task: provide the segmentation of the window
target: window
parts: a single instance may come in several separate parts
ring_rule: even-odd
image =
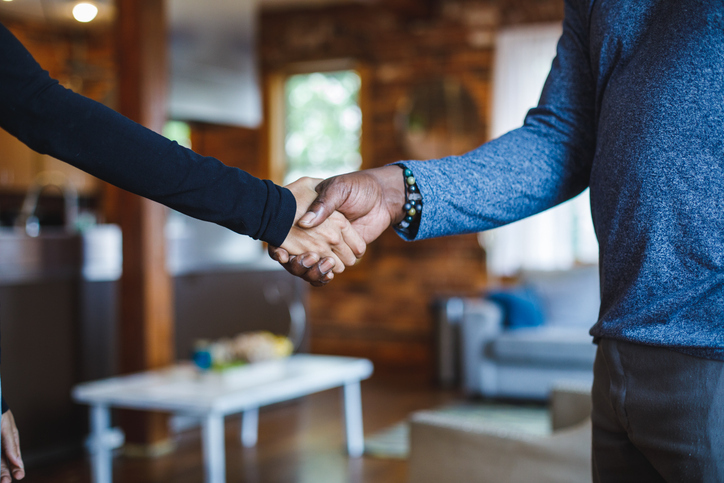
[[[180,121],[169,120],[165,123],[162,134],[167,138],[173,141],[175,141],[182,146],[191,149],[191,129],[188,123]]]
[[[285,164],[284,185],[304,176],[324,178],[360,169],[361,164],[360,144],[362,123],[362,114],[359,103],[359,96],[361,83],[360,76],[353,70],[290,75],[284,82],[284,103],[285,119],[284,148]]]

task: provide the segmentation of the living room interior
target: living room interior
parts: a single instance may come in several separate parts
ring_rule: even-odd
[[[133,481],[138,482],[298,482],[590,481],[589,393],[595,347],[587,332],[599,313],[597,246],[586,195],[531,219],[485,233],[406,243],[390,229],[368,247],[363,259],[320,289],[292,277],[270,260],[262,243],[180,214],[130,201],[121,191],[49,157],[32,152],[0,130],[0,215],[1,243],[60,243],[42,237],[68,222],[68,185],[78,208],[68,270],[40,267],[30,275],[9,264],[0,271],[0,305],[3,340],[3,394],[17,418],[29,482]],[[102,103],[205,155],[282,185],[304,176],[324,177],[408,159],[430,159],[461,154],[522,124],[526,111],[535,105],[553,57],[563,18],[563,0],[179,0],[87,0],[96,11],[90,22],[73,18],[74,0],[4,0],[0,5],[0,20],[60,84]],[[283,376],[272,363],[306,354],[370,361],[370,371],[238,408],[222,420],[221,447],[211,446],[208,426],[198,417],[148,403],[119,404],[93,439],[95,409],[115,404],[86,384],[123,375],[166,368],[185,361],[217,383],[234,385],[234,371],[265,366],[249,388]],[[245,366],[209,367],[236,340],[236,346],[255,344],[279,356],[246,356]],[[13,239],[28,195],[36,190],[34,237],[25,218],[21,241]],[[355,390],[359,387],[364,440],[356,448],[353,421]],[[137,271],[148,290],[134,293]],[[105,443],[108,462],[92,458]],[[150,254],[133,252],[128,246],[148,247]]]

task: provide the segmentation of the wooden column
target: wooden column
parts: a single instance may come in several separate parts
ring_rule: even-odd
[[[173,338],[174,327],[172,281],[166,269],[164,225],[166,221],[166,208],[154,202],[112,187],[109,193],[110,204],[123,233],[123,275],[121,281],[120,368],[125,373],[163,367],[174,361]],[[118,0],[117,37],[118,46],[119,84],[118,108],[121,113],[155,131],[161,132],[166,119],[167,63],[167,34],[163,0]],[[145,449],[152,454],[168,444],[167,418],[161,414],[129,412],[122,415],[122,422],[128,444]]]

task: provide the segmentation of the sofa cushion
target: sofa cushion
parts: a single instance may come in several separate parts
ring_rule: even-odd
[[[534,291],[524,286],[518,286],[510,288],[490,291],[486,294],[486,298],[498,304],[504,312],[504,324],[507,328],[514,329],[525,327],[534,327],[542,325],[545,321],[542,303],[540,299]]]
[[[486,351],[500,363],[519,363],[523,364],[592,366],[596,351],[596,347],[593,343],[587,328],[561,327],[544,327],[528,328],[502,332],[497,338],[492,341]]]
[[[599,273],[597,266],[586,266],[563,271],[526,271],[521,274],[521,283],[533,290],[541,301],[547,326],[585,327],[587,330],[597,322],[600,306],[600,296]]]

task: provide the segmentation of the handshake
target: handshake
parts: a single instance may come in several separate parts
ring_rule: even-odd
[[[321,286],[332,280],[335,273],[342,273],[346,267],[354,265],[365,253],[366,245],[376,239],[388,227],[400,222],[404,217],[403,207],[405,203],[405,183],[400,166],[392,165],[346,174],[324,180],[309,178],[302,178],[287,186],[296,199],[297,208],[292,228],[280,247],[269,247],[269,255],[281,264],[292,274],[301,277],[315,286]]]

